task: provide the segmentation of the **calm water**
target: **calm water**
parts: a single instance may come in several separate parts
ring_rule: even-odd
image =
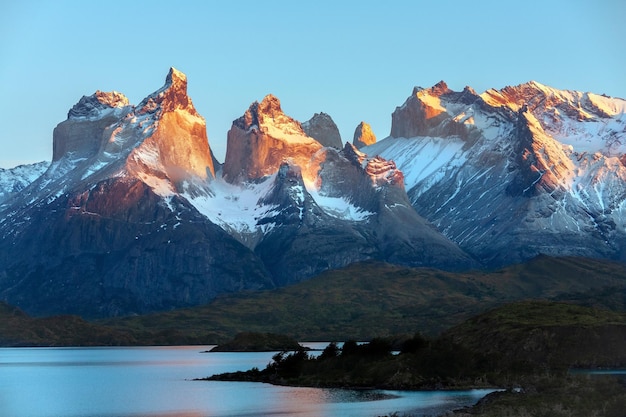
[[[247,370],[254,366],[262,368],[270,361],[273,353],[200,353],[210,347],[187,347],[95,348],[0,348],[0,417],[157,417],[176,416],[180,417],[265,416],[340,417],[372,417],[395,412],[431,415],[474,403],[491,391],[481,390],[446,392],[362,391],[282,387],[259,383],[192,381],[191,379],[228,371]]]

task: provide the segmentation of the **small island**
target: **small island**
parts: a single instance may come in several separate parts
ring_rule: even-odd
[[[289,336],[271,333],[247,332],[242,332],[235,335],[233,339],[217,346],[211,349],[210,352],[261,352],[284,351],[297,351],[306,349],[294,339]]]

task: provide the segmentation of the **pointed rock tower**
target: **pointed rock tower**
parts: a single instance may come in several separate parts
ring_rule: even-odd
[[[339,131],[336,124],[328,114],[321,112],[323,113],[317,113],[309,120],[303,123],[302,126],[306,134],[320,142],[324,146],[328,146],[341,149],[343,145]]]
[[[353,145],[358,149],[371,145],[376,143],[376,136],[372,131],[370,125],[363,121],[357,126],[354,134],[353,141]]]
[[[215,170],[206,132],[206,124],[204,118],[198,114],[187,94],[187,77],[181,72],[171,67],[163,87],[143,100],[137,108],[134,115],[136,119],[144,119],[143,124],[149,123],[147,135],[141,144],[130,155],[127,166],[129,170],[143,179],[153,176],[165,176],[173,183],[179,182],[190,176],[202,178],[214,177]]]
[[[68,119],[60,124],[54,131],[54,160],[47,171],[19,194],[6,209],[15,214],[11,221],[0,223],[0,297],[32,314],[76,314],[92,317],[138,314],[206,303],[220,294],[248,289],[272,288],[274,284],[265,267],[255,254],[205,217],[181,195],[183,191],[207,191],[213,179],[213,160],[207,139],[204,119],[197,112],[187,94],[187,81],[184,74],[172,68],[163,87],[147,97],[136,107],[130,106],[125,97],[118,93],[98,93],[83,98],[70,110]]]
[[[308,164],[312,155],[323,146],[320,142],[306,135],[299,122],[284,114],[281,108],[279,99],[272,95],[267,95],[260,103],[254,102],[242,117],[234,121],[232,127],[228,133],[227,151],[223,168],[223,176],[229,182],[233,183],[244,181],[256,180],[276,172],[287,158],[304,169]]]

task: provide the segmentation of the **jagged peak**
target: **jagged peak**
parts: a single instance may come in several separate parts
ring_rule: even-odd
[[[353,144],[346,143],[341,153],[344,157],[353,164],[358,167],[370,177],[373,186],[378,187],[386,185],[395,185],[404,186],[404,178],[402,172],[398,170],[394,161],[383,158],[379,156],[370,157],[366,154],[357,149]]]
[[[480,96],[488,104],[495,107],[506,106],[517,112],[523,109],[535,113],[550,112],[553,118],[555,109],[561,114],[578,121],[591,120],[597,117],[606,118],[619,113],[621,106],[614,100],[608,99],[608,101],[594,94],[571,90],[561,90],[547,86],[533,80],[514,86],[507,86],[499,90],[491,88]]]
[[[363,167],[363,162],[367,159],[367,155],[359,150],[355,145],[346,142],[344,147],[342,151],[343,156],[350,161],[359,167]]]
[[[171,66],[169,72],[166,78],[166,86],[179,85],[183,87],[186,91],[187,79],[186,75],[182,72]]]
[[[256,101],[251,104],[242,117],[236,119],[233,123],[234,126],[247,131],[254,128],[266,132],[275,128],[289,135],[297,135],[308,138],[302,127],[301,123],[287,115],[282,111],[280,100],[272,94],[267,94],[260,103]]]
[[[257,106],[258,113],[272,117],[278,114],[284,114],[282,110],[280,101],[277,97],[272,94],[267,94],[263,99]]]
[[[463,93],[472,94],[477,96],[478,94],[475,89],[470,86],[465,86],[463,90]]]
[[[376,137],[368,123],[361,121],[355,130],[353,138],[353,144],[359,149],[363,147],[371,145],[376,143]]]
[[[199,116],[187,94],[187,77],[183,72],[171,67],[166,77],[165,84],[160,89],[146,97],[138,106],[138,113],[152,113],[159,110],[168,112],[178,109],[183,109],[195,116]]]
[[[242,129],[247,130],[255,126],[258,128],[262,123],[265,115],[269,116],[272,120],[279,116],[285,116],[281,108],[280,100],[276,96],[269,94],[265,96],[261,102],[255,101],[251,104],[242,117],[234,121],[234,124]]]
[[[327,120],[332,121],[332,117],[328,114],[324,112],[319,112],[321,113],[315,113],[313,116],[309,121],[317,119]]]
[[[300,166],[291,158],[285,158],[281,164],[280,163],[279,169],[277,174],[277,178],[281,178],[292,177],[297,178],[301,180],[302,178],[302,171]]]
[[[444,95],[450,94],[455,92],[449,88],[443,79],[433,86],[427,89],[417,86],[414,87],[410,98],[415,98],[422,99],[426,97],[434,97],[439,98]]]
[[[125,107],[129,105],[129,99],[124,95],[116,91],[106,92],[98,90],[95,93],[89,96],[84,96],[68,111],[68,119],[73,118],[89,118],[98,117],[103,110]]]
[[[341,149],[343,145],[339,130],[336,125],[331,116],[326,113],[322,112],[320,113],[315,113],[311,119],[300,124],[301,125],[305,133],[319,142],[324,146],[328,146]]]
[[[442,80],[441,81],[434,85],[430,90],[431,94],[438,96],[453,92],[448,87],[446,83]]]
[[[413,89],[412,94],[410,95],[415,96],[420,92],[424,90],[424,88],[419,86],[414,86]]]

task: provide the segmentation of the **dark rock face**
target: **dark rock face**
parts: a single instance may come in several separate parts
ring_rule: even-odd
[[[0,297],[34,314],[72,313],[92,317],[139,313],[207,303],[220,293],[274,287],[274,282],[262,262],[249,250],[197,211],[178,191],[197,183],[204,187],[213,179],[213,158],[208,144],[204,120],[196,111],[186,92],[187,80],[183,74],[172,68],[163,87],[147,97],[136,107],[132,106],[118,93],[97,93],[80,101],[70,112],[68,118],[55,129],[53,162],[45,173],[0,207]]]
[[[45,210],[33,210],[30,224],[9,240],[5,238],[0,245],[0,297],[36,315],[69,313],[92,317],[136,314],[206,303],[220,293],[274,287],[273,282],[262,263],[246,248],[230,237],[220,228],[208,222],[183,200],[174,198],[168,206],[143,183],[137,180],[113,179],[98,184],[93,189],[58,199]]]
[[[341,267],[358,260],[368,259],[373,251],[367,240],[351,223],[334,218],[323,211],[315,202],[305,187],[299,167],[284,163],[280,168],[270,192],[263,203],[276,205],[274,216],[263,219],[264,223],[272,223],[274,227],[255,248],[255,253],[263,259],[268,269],[275,278],[277,285],[283,285],[301,281],[325,270]]]
[[[414,211],[409,202],[403,187],[402,175],[391,161],[386,161],[381,158],[368,158],[349,144],[341,151],[326,147],[316,155],[320,160],[319,180],[321,184],[320,193],[327,196],[346,198],[354,205],[369,213],[366,219],[358,221],[329,215],[315,201],[305,187],[299,168],[285,163],[281,166],[272,189],[263,203],[276,205],[275,216],[262,220],[275,226],[261,241],[255,249],[280,286],[303,280],[326,270],[340,267],[359,261],[374,259],[414,266],[432,266],[447,269],[466,269],[476,266],[475,262],[452,242],[445,238]]]
[[[379,157],[369,158],[347,143],[340,155],[351,165],[343,169],[344,172],[352,171],[352,175],[345,175],[340,187],[350,187],[359,192],[352,192],[354,202],[374,214],[362,226],[367,229],[366,235],[371,237],[370,241],[377,249],[375,259],[411,266],[431,266],[451,270],[465,269],[477,266],[477,263],[454,243],[443,236],[413,209],[405,191],[403,175],[396,167],[395,163]],[[322,169],[321,175],[323,184],[325,173]],[[363,182],[364,177],[369,183]]]
[[[338,128],[335,123],[329,115],[323,112],[321,113],[317,113],[309,120],[303,123],[302,122],[302,127],[306,134],[319,142],[324,146],[335,147],[333,148],[341,149],[343,144],[341,138]]]

